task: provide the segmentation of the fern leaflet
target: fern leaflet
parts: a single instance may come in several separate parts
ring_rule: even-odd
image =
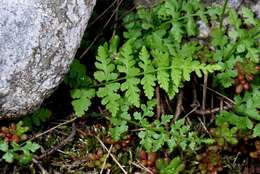
[[[155,59],[157,68],[157,79],[160,86],[163,90],[164,89],[167,93],[169,89],[169,71],[168,73],[169,65],[169,54],[166,52],[164,53],[158,50],[154,50],[153,49],[152,54]]]
[[[128,99],[129,103],[133,104],[134,106],[139,107],[140,103],[140,99],[139,94],[140,90],[138,87],[139,82],[140,84],[140,79],[137,77],[136,77],[140,72],[139,68],[135,67],[136,63],[136,62],[133,57],[132,53],[133,51],[131,45],[132,41],[130,40],[124,44],[120,51],[120,60],[119,58],[120,65],[118,65],[118,71],[125,74],[126,76],[126,81],[121,84],[121,90],[124,91],[125,91],[125,97]]]
[[[97,61],[95,64],[96,68],[100,70],[94,73],[95,80],[96,79],[100,82],[106,82],[117,79],[118,75],[119,74],[112,72],[115,70],[115,66],[112,62],[112,60],[109,55],[108,45],[106,42],[104,45],[99,47],[98,50]]]
[[[107,83],[118,78],[118,74],[113,71],[115,71],[115,67],[109,54],[108,44],[107,43],[102,46],[99,47],[98,51],[97,62],[95,63],[96,67],[99,70],[94,73],[95,80],[96,79],[100,82],[105,82]],[[100,87],[97,92],[97,96],[102,98],[102,101],[101,101],[103,105],[106,105],[106,108],[113,114],[111,115],[116,115],[117,112],[119,107],[119,102],[116,100],[120,99],[120,95],[116,93],[120,89],[120,84],[118,83],[112,83],[110,84],[106,84],[105,87]]]
[[[182,67],[183,69],[182,64],[183,62],[181,57],[176,57],[172,60],[171,69],[171,80],[172,82],[169,90],[169,94],[168,92],[170,98],[172,99],[174,96],[178,91],[179,86],[181,85],[182,80],[181,76],[182,78]]]
[[[76,90],[71,90],[71,96],[74,100],[71,102],[76,115],[79,117],[83,116],[85,112],[85,110],[86,112],[91,104],[91,101],[90,101],[95,95],[95,89],[74,89]]]
[[[97,96],[101,98],[102,98],[101,104],[106,105],[106,109],[108,109],[112,114],[112,116],[117,114],[117,113],[119,109],[119,103],[120,95],[115,92],[120,88],[120,84],[118,83],[113,83],[109,84],[104,87],[100,87],[97,92]]]
[[[156,82],[155,84],[156,78],[154,74],[154,68],[150,59],[149,60],[150,56],[146,48],[144,47],[143,47],[139,54],[139,58],[140,58],[142,62],[139,62],[139,66],[143,69],[144,75],[141,81],[141,83],[143,86],[144,92],[148,99],[152,99],[152,98],[154,94],[154,88],[156,84]]]

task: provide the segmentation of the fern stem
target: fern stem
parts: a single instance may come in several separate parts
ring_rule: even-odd
[[[127,76],[119,78],[114,80],[108,81],[104,83],[100,83],[95,85],[89,86],[90,88],[95,87],[105,86],[105,85],[117,82],[128,79],[129,78],[137,77],[143,75],[148,74],[155,73],[162,70],[168,70],[172,69],[171,65],[170,67],[157,69],[153,71],[149,72],[145,72],[147,73],[143,72],[139,73],[133,76]]]
[[[209,12],[204,12],[200,14],[194,13],[196,14],[194,14],[183,16],[176,19],[169,20],[165,22],[162,23],[162,25],[167,24],[169,24],[180,21],[181,20],[191,17],[198,17],[202,14],[207,15],[208,13]]]
[[[158,132],[165,134],[170,135],[169,131],[167,131],[153,127],[144,125],[142,125],[139,123],[135,121],[126,119],[127,118],[120,117],[120,119],[121,119],[128,122],[129,123],[139,127],[142,128],[153,131]]]

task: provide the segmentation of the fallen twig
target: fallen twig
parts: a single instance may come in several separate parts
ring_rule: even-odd
[[[182,89],[178,95],[177,99],[177,103],[175,115],[174,121],[176,121],[179,117],[182,111],[182,107],[183,97],[183,91]]]
[[[40,169],[41,173],[42,174],[48,174],[48,173],[43,167],[39,161],[34,158],[32,160],[35,165]]]
[[[114,0],[113,3],[111,3],[109,7],[105,8],[107,9],[103,11],[99,16],[95,18],[95,20],[89,23],[87,27],[87,30],[89,28],[95,23],[102,17],[103,17],[106,12],[112,7],[114,6],[114,4],[119,0]]]
[[[54,129],[58,129],[57,128],[70,123],[75,121],[77,118],[75,117],[71,119],[55,126],[41,133],[34,136],[27,141],[29,141],[33,140],[42,136],[45,134],[46,134],[54,130]]]
[[[207,88],[208,78],[208,74],[206,73],[205,72],[203,84],[203,88],[202,103],[202,110],[204,111],[206,107],[206,103],[207,93]],[[203,116],[202,114],[203,118],[203,122],[205,123],[205,117],[202,111]]]
[[[199,115],[207,115],[212,114],[218,112],[222,110],[225,110],[233,108],[233,105],[226,105],[228,106],[223,106],[223,108],[219,107],[213,109],[203,110],[195,110],[194,112]]]
[[[97,35],[85,51],[80,55],[79,59],[81,59],[87,54],[90,49],[102,34],[103,33],[101,33]],[[111,21],[113,17],[116,13],[119,7],[123,1],[124,0],[120,0],[122,1],[118,2],[116,10],[114,10],[112,14],[103,27],[102,30],[104,30],[110,22]],[[116,0],[115,2],[117,2]]]
[[[216,91],[215,90],[208,87],[207,88],[207,89],[217,94],[230,102],[230,103],[235,104],[235,102],[231,99],[220,93]],[[203,86],[202,84],[201,86]]]
[[[102,165],[102,167],[100,173],[101,174],[102,174],[106,163],[107,159],[109,156],[113,147],[113,145],[111,145],[108,152]]]
[[[159,119],[160,118],[161,112],[161,107],[160,102],[161,104],[160,97],[160,89],[158,85],[156,88],[156,97],[157,107],[156,112],[157,110],[156,115],[157,113],[156,118]]]
[[[124,174],[128,174],[127,173],[125,170],[114,156],[113,154],[109,153],[109,154],[116,164],[117,164]],[[96,138],[100,143],[103,148],[108,152],[109,152],[109,150],[101,140],[99,137],[95,136]]]
[[[153,172],[141,164],[140,163],[136,163],[131,161],[130,163],[138,168],[143,170],[151,174],[153,174]]]

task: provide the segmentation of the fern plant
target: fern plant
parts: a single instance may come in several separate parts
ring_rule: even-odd
[[[141,139],[140,144],[148,151],[152,152],[157,151],[161,149],[166,145],[168,148],[169,153],[178,147],[184,151],[189,150],[193,151],[197,149],[202,143],[210,144],[214,142],[212,139],[203,138],[198,136],[196,132],[192,131],[189,125],[185,124],[185,120],[183,119],[177,120],[174,124],[170,125],[171,120],[173,119],[173,115],[162,115],[160,119],[149,123],[148,119],[154,115],[153,111],[153,106],[155,106],[155,102],[149,101],[147,105],[142,105],[143,112],[135,112],[134,117],[140,127],[145,128],[137,134],[140,139]],[[171,127],[168,130],[167,127]]]
[[[102,98],[102,104],[106,105],[106,108],[114,115],[116,114],[119,108],[117,101],[120,97],[119,93],[123,93],[125,98],[127,98],[130,104],[136,107],[140,107],[140,85],[144,90],[145,96],[149,99],[153,99],[155,88],[157,82],[161,88],[165,90],[171,99],[173,98],[183,84],[184,81],[189,81],[191,73],[195,72],[199,77],[203,76],[201,72],[206,73],[211,73],[220,69],[220,66],[215,64],[205,64],[200,62],[192,57],[199,48],[199,46],[194,44],[186,44],[179,49],[182,49],[175,52],[171,56],[170,52],[163,52],[157,49],[151,50],[150,53],[144,45],[140,50],[133,50],[131,44],[136,41],[133,38],[124,44],[117,54],[116,60],[113,60],[108,54],[108,45],[106,44],[99,48],[97,60],[102,62],[95,65],[98,70],[94,75],[97,80],[106,84],[98,89],[97,95]],[[193,51],[191,52],[187,54],[187,51]]]
[[[253,11],[246,7],[242,7],[240,13],[238,13],[233,9],[228,9],[227,12],[228,17],[227,18],[229,25],[226,25],[225,28],[219,28],[215,27],[213,30],[211,43],[215,50],[213,55],[213,59],[222,67],[222,72],[217,74],[215,80],[215,84],[219,84],[226,89],[234,84],[234,79],[238,74],[235,66],[237,62],[251,62],[249,63],[255,65],[259,64],[259,50],[260,42],[259,44],[260,32],[260,20],[254,17]],[[227,32],[224,31],[227,30]]]
[[[18,164],[24,166],[30,164],[32,161],[34,153],[40,148],[40,145],[34,142],[30,141],[31,140],[25,141],[27,138],[26,132],[30,129],[28,127],[24,126],[22,121],[21,121],[16,124],[12,123],[9,127],[1,126],[0,129],[0,153],[1,157],[5,162],[10,163],[18,162]]]
[[[191,132],[189,126],[184,124],[184,120],[179,120],[168,129],[164,129],[172,122],[173,115],[163,115],[159,120],[151,121],[150,117],[154,115],[154,108],[155,88],[160,87],[168,95],[169,99],[174,99],[175,96],[184,85],[184,82],[190,81],[191,73],[201,77],[205,74],[214,73],[218,84],[225,88],[230,87],[233,83],[233,79],[237,74],[235,67],[235,63],[244,57],[255,64],[259,61],[257,58],[258,52],[257,48],[259,35],[259,20],[255,19],[252,12],[246,8],[242,8],[241,13],[237,14],[234,10],[228,8],[223,11],[222,7],[216,6],[207,8],[202,5],[199,0],[167,0],[152,8],[138,8],[136,12],[132,12],[123,19],[123,24],[126,30],[123,34],[123,39],[116,35],[113,37],[110,43],[105,43],[98,48],[95,66],[96,70],[94,74],[95,81],[88,85],[74,89],[71,93],[73,99],[72,103],[76,114],[80,116],[84,115],[91,103],[91,98],[96,96],[101,100],[101,104],[111,113],[111,122],[112,126],[110,130],[113,137],[118,140],[129,128],[129,124],[133,124],[146,130],[139,132],[140,143],[149,151],[155,151],[166,145],[172,150],[179,145],[183,150],[190,149],[196,149],[202,142],[213,143],[209,140],[200,138],[195,132]],[[210,30],[206,39],[198,39],[197,37],[200,33],[199,23],[205,24]],[[224,13],[227,13],[230,26],[222,25]],[[243,25],[246,24],[249,28],[249,33]],[[239,15],[243,18],[241,21]]]
[[[259,113],[260,105],[260,94],[259,87],[254,86],[252,92],[248,92],[243,96],[245,97],[236,96],[235,99],[235,103],[236,103],[233,111],[232,112],[224,111],[220,112],[217,117],[216,119],[216,123],[219,127],[220,126],[225,123],[227,123],[238,129],[245,130],[252,130],[253,132],[253,137],[260,137],[260,111]]]
[[[115,35],[110,44],[106,43],[98,48],[97,59],[95,64],[97,70],[94,74],[95,78],[100,85],[97,90],[96,95],[101,98],[101,102],[112,115],[116,116],[120,108],[120,98],[123,97],[128,100],[130,107],[135,107],[139,108],[141,104],[141,100],[140,90],[144,89],[144,94],[149,101],[153,98],[155,89],[157,85],[166,92],[172,100],[182,86],[183,88],[183,82],[190,80],[190,75],[194,72],[200,77],[205,73],[211,73],[222,68],[216,64],[207,64],[199,62],[199,53],[202,48],[201,44],[197,41],[189,42],[185,41],[188,37],[196,35],[198,32],[195,17],[201,18],[201,20],[206,20],[205,12],[203,6],[196,0],[190,1],[166,1],[159,5],[151,9],[139,8],[136,13],[132,13],[124,18],[125,27],[127,30],[124,34],[124,42],[120,48],[119,37]],[[95,95],[94,91],[86,88],[72,91],[71,95],[75,100],[72,105],[78,116],[82,116],[89,106],[90,100]],[[81,71],[77,70],[74,76],[83,76],[79,79],[88,79],[88,77],[80,75],[85,70],[76,62],[74,67],[80,67]],[[89,96],[84,96],[87,92],[91,92]],[[182,17],[185,13],[189,17]]]
[[[156,163],[156,167],[159,169],[160,173],[161,174],[179,174],[181,172],[185,169],[185,165],[182,161],[180,157],[176,157],[174,158],[169,162],[167,162],[162,159],[157,160]]]

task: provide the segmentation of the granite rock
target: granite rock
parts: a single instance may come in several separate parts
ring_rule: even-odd
[[[6,0],[1,0],[0,3],[0,119],[7,118],[18,117],[24,115],[33,111],[40,106],[44,99],[49,96],[60,83],[67,72],[82,38],[96,0]]]

